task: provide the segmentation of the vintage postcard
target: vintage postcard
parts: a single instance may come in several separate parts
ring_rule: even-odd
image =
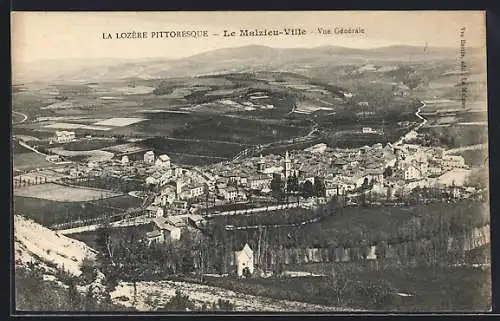
[[[330,312],[486,312],[491,310],[490,223],[489,203],[485,12],[475,11],[341,11],[303,12],[12,12],[12,37],[13,295],[15,313],[47,311],[69,313],[109,311],[133,313],[141,311]]]

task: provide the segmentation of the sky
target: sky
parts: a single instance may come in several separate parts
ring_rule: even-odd
[[[460,47],[460,39],[466,39],[468,47],[485,47],[485,17],[483,12],[463,11],[443,11],[377,12],[363,11],[305,12],[12,12],[11,17],[11,38],[13,63],[33,62],[46,59],[93,58],[105,58],[136,59],[154,57],[162,57],[168,59],[180,58],[215,49],[256,44],[282,48],[332,45],[359,48],[368,48],[402,44],[422,46]],[[207,30],[209,34],[208,38],[144,39],[103,39],[102,33],[141,32],[170,31],[173,30]],[[309,34],[301,37],[242,37],[226,38],[212,35],[213,33],[222,34],[224,30],[235,30],[238,34],[240,29],[265,28],[281,29],[288,28],[304,28]],[[337,27],[352,28],[360,27],[366,30],[364,34],[350,35],[328,35],[310,34],[320,28],[333,29]],[[459,38],[462,26],[466,28],[463,37]]]

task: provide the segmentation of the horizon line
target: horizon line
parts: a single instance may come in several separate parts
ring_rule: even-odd
[[[130,58],[126,58],[106,56],[98,57],[84,57],[86,56],[78,57],[56,58],[46,58],[24,61],[19,63],[33,63],[45,61],[78,60],[87,60],[87,61],[103,59],[117,59],[123,61],[129,61],[148,60],[157,59],[170,60],[172,61],[184,59],[212,52],[219,50],[243,48],[248,47],[264,47],[274,49],[314,49],[330,47],[337,48],[364,50],[373,50],[394,47],[424,47],[427,45],[405,44],[398,44],[378,46],[368,47],[362,47],[343,45],[323,45],[311,47],[276,47],[267,45],[253,44],[248,44],[248,45],[224,47],[212,49],[189,55],[180,57],[149,56]],[[455,49],[454,47],[446,46],[438,46],[430,45],[426,48],[445,49]],[[478,47],[469,47],[472,49],[482,49]]]

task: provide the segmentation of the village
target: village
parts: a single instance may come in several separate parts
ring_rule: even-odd
[[[428,188],[439,192],[435,199],[466,199],[482,198],[482,190],[468,182],[469,167],[462,156],[447,154],[443,148],[429,147],[402,142],[394,144],[388,143],[349,149],[332,148],[322,143],[300,150],[287,151],[282,155],[263,155],[202,166],[182,167],[172,163],[168,154],[155,155],[155,151],[136,148],[127,143],[113,148],[119,152],[111,159],[69,163],[53,169],[47,168],[30,172],[14,177],[14,184],[26,186],[26,179],[33,184],[53,183],[115,190],[143,199],[142,204],[132,216],[129,211],[118,217],[119,226],[149,225],[143,237],[148,244],[159,244],[180,241],[182,233],[190,233],[203,227],[211,217],[241,215],[246,216],[264,212],[272,215],[276,211],[293,208],[313,209],[333,199],[341,199],[344,206],[375,206],[383,204],[404,205],[406,195],[417,189]],[[252,249],[247,244],[240,250],[233,253],[239,263],[235,271],[240,276],[244,275],[243,266],[248,268],[245,273],[253,273],[253,260]],[[73,132],[57,132],[53,140],[63,144],[78,141]],[[84,226],[73,225],[65,234],[86,230]],[[431,201],[428,195],[419,200],[423,203]]]

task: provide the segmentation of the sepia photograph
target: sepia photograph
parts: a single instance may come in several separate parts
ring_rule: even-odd
[[[370,11],[54,12],[15,12],[11,13],[12,108],[11,113],[12,214],[11,283],[14,314],[60,313],[67,314],[162,312],[166,313],[250,312],[473,313],[492,311],[492,297],[485,11]]]

